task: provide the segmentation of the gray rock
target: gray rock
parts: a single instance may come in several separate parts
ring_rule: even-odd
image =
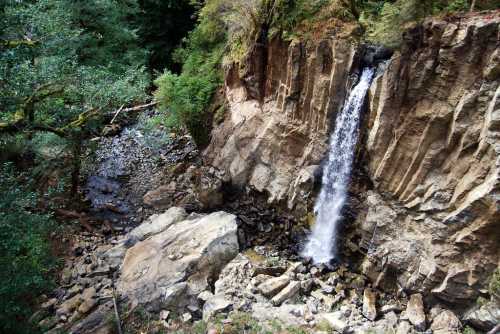
[[[320,314],[318,319],[325,321],[336,331],[342,333],[348,328],[348,324],[347,320],[344,316],[340,310],[336,312]]]
[[[272,278],[264,282],[258,286],[258,290],[265,296],[269,298],[273,297],[275,295],[284,288],[290,283],[290,279],[288,276],[284,275],[283,276]]]
[[[489,331],[500,322],[500,306],[498,302],[492,300],[484,305],[474,307],[466,313],[463,319],[465,322],[469,323],[473,326],[478,328],[484,331]]]
[[[230,311],[233,305],[233,303],[225,298],[223,295],[215,295],[206,301],[203,307],[203,320],[207,321],[217,314]]]
[[[412,325],[407,321],[403,321],[399,323],[399,324],[396,331],[396,334],[407,334],[414,333],[414,331]]]
[[[306,313],[307,309],[307,305],[284,304],[278,307],[273,307],[266,303],[258,303],[251,304],[251,313],[254,318],[262,322],[271,321],[279,321],[290,326],[302,326],[306,324],[304,317]]]
[[[172,312],[177,306],[174,300],[179,299],[187,301],[190,297],[195,298],[209,287],[209,281],[219,274],[226,264],[238,254],[239,248],[237,236],[236,216],[222,212],[217,212],[207,215],[196,215],[171,224],[162,232],[152,236],[128,249],[122,267],[122,273],[117,285],[119,293],[129,298],[133,303],[148,306],[158,311],[162,308],[162,304],[170,307]]]
[[[129,233],[128,237],[136,238],[138,241],[142,241],[149,237],[160,233],[164,231],[174,224],[179,222],[183,220],[187,215],[187,214],[183,208],[176,207],[172,207],[164,213],[160,215],[155,215],[140,225]]]
[[[191,322],[193,318],[191,314],[188,312],[187,312],[182,315],[182,321],[185,323]]]
[[[440,334],[459,333],[462,327],[461,323],[457,316],[453,312],[449,310],[443,310],[436,315],[433,320],[430,328],[434,334]]]
[[[287,300],[292,298],[296,296],[299,293],[301,285],[299,282],[293,281],[292,281],[282,290],[276,295],[272,298],[271,303],[276,306],[280,305]]]

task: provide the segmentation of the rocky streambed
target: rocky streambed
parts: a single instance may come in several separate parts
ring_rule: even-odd
[[[462,321],[486,329],[494,327],[499,310],[493,300],[474,310],[459,317],[445,305],[437,303],[429,304],[421,294],[408,294],[400,288],[393,295],[383,291],[365,276],[346,266],[331,267],[313,265],[294,256],[285,255],[272,245],[252,247],[242,250],[238,238],[238,226],[242,224],[235,215],[220,211],[207,214],[188,213],[181,207],[173,207],[160,214],[154,215],[126,234],[104,242],[102,238],[85,234],[81,235],[62,274],[61,281],[64,285],[57,289],[54,297],[46,301],[37,315],[40,326],[46,328],[48,333],[112,333],[117,328],[113,300],[117,303],[122,325],[129,326],[127,320],[131,313],[138,310],[147,315],[151,332],[173,332],[183,327],[186,333],[195,333],[194,328],[201,325],[212,333],[232,333],[231,328],[258,323],[261,329],[249,333],[274,333],[280,327],[284,333],[300,330],[304,333],[329,333],[333,331],[341,333],[457,333],[462,331]],[[239,324],[244,314],[247,324]],[[146,322],[136,327],[137,333]]]

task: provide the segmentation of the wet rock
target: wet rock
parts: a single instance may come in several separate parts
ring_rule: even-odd
[[[220,313],[229,312],[233,305],[232,301],[227,300],[223,295],[215,295],[207,300],[203,307],[203,319],[206,321],[210,319],[214,316]]]
[[[274,306],[278,306],[280,305],[287,300],[292,298],[296,296],[299,292],[300,290],[300,283],[296,281],[292,281],[282,290],[276,295],[272,298],[271,302]]]
[[[377,315],[376,302],[376,292],[369,288],[368,288],[364,290],[363,297],[363,315],[368,319],[372,321],[376,319]]]
[[[284,288],[290,283],[290,278],[287,276],[283,275],[283,276],[272,278],[264,282],[258,286],[258,290],[265,296],[269,298],[273,297],[275,295]]]
[[[409,320],[415,327],[419,331],[424,331],[426,328],[426,318],[422,296],[421,294],[415,294],[411,295],[407,305],[406,314]]]

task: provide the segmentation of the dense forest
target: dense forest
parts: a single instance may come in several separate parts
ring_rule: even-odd
[[[82,198],[79,189],[82,152],[92,147],[91,139],[99,136],[117,111],[156,105],[159,113],[154,120],[155,126],[186,130],[201,149],[208,144],[213,116],[208,112],[215,92],[222,85],[225,65],[242,61],[256,43],[265,43],[278,36],[286,40],[315,38],[311,31],[324,23],[359,25],[358,39],[398,49],[402,41],[401,29],[430,16],[446,16],[461,12],[478,11],[499,8],[496,0],[257,0],[198,0],[0,0],[0,281],[0,333],[35,333],[27,321],[37,303],[37,297],[55,287],[55,274],[61,265],[57,241],[65,226],[53,213],[58,209],[71,209]],[[224,113],[223,106],[216,111]]]

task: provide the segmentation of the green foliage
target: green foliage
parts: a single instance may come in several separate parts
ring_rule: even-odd
[[[493,274],[490,280],[489,287],[489,291],[492,296],[500,297],[500,268],[498,268]]]
[[[366,30],[366,36],[368,40],[386,45],[393,48],[398,48],[402,41],[402,37],[401,30],[408,24],[421,21],[428,16],[434,15],[449,14],[459,12],[468,11],[471,6],[471,1],[467,0],[398,0],[394,1],[380,0],[361,0],[356,3],[360,16],[359,20]],[[499,9],[498,1],[482,0],[484,1],[477,1],[475,9]]]
[[[478,332],[471,327],[469,326],[465,326],[465,327],[462,332],[464,334],[477,334]]]
[[[145,54],[138,46],[137,38],[131,26],[127,24],[127,18],[135,12],[134,1],[101,0],[81,1],[57,0],[18,1],[9,0],[3,2],[0,13],[2,25],[1,41],[21,41],[16,44],[4,43],[0,48],[0,121],[12,121],[28,112],[27,107],[33,108],[34,118],[31,123],[47,126],[60,127],[65,125],[85,111],[94,108],[104,110],[144,99],[148,80],[143,67]]]
[[[165,114],[165,125],[176,128],[185,126],[195,141],[197,145],[202,146],[207,145],[209,133],[208,115],[207,110],[215,90],[222,82],[222,72],[220,66],[225,45],[226,36],[224,23],[218,15],[221,9],[222,0],[208,1],[201,11],[199,24],[184,41],[184,46],[175,51],[175,57],[178,61],[183,63],[182,72],[179,76],[168,70],[154,81],[158,88],[155,93],[155,97],[159,103],[159,107]]]
[[[51,287],[49,272],[54,268],[55,262],[51,255],[48,234],[54,227],[50,216],[36,213],[36,196],[23,181],[26,176],[14,173],[14,166],[10,164],[1,164],[0,169],[0,191],[2,195],[0,199],[0,255],[0,279],[2,283],[0,287],[0,325],[5,333],[31,333],[35,332],[22,320],[31,314],[31,308],[34,298]]]

